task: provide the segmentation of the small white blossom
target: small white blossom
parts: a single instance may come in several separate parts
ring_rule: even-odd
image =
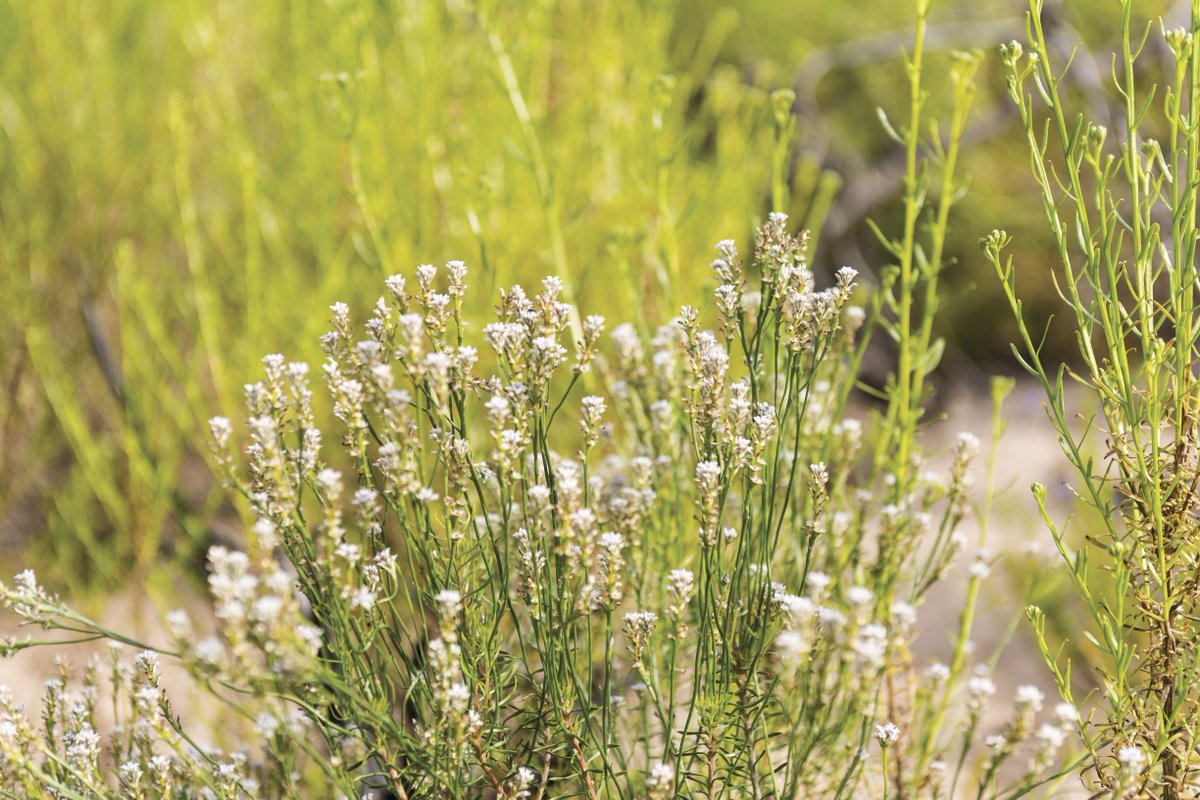
[[[1066,742],[1066,735],[1060,727],[1047,723],[1040,725],[1035,735],[1049,750],[1054,751],[1061,747]]]
[[[888,721],[876,725],[874,731],[874,736],[878,741],[881,747],[886,748],[898,741],[900,737],[900,728],[892,722]]]
[[[446,620],[451,620],[456,619],[462,610],[462,594],[456,590],[450,589],[443,589],[436,595],[435,599],[438,606],[440,616]]]
[[[215,416],[209,420],[209,426],[215,447],[219,450],[223,450],[227,447],[232,434],[232,425],[229,419],[223,416]]]
[[[1144,751],[1140,748],[1134,745],[1124,745],[1117,750],[1117,759],[1123,770],[1130,774],[1138,774],[1144,769],[1147,759]]]
[[[1066,729],[1073,729],[1079,724],[1079,717],[1078,710],[1070,703],[1064,701],[1055,705],[1053,713],[1058,724]]]
[[[1018,687],[1015,696],[1015,703],[1020,709],[1024,709],[1034,713],[1041,710],[1044,699],[1044,693],[1036,686],[1027,684]]]
[[[655,613],[647,611],[634,611],[625,613],[624,620],[624,630],[629,642],[635,661],[639,661],[646,644],[653,632],[657,618]]]
[[[950,675],[950,667],[941,662],[934,662],[927,667],[925,671],[925,675],[931,684],[940,685],[949,679]]]
[[[990,678],[984,675],[973,675],[968,681],[967,686],[969,694],[974,698],[983,699],[994,695],[996,691],[996,685]]]
[[[781,664],[793,669],[798,668],[809,652],[809,646],[804,636],[796,631],[784,630],[775,638],[775,649]]]
[[[982,581],[987,578],[990,573],[991,568],[987,561],[983,558],[979,557],[972,562],[969,569],[970,575],[973,579]]]
[[[375,593],[364,587],[360,587],[350,597],[350,608],[359,608],[368,611],[373,608],[377,599]]]
[[[849,588],[846,592],[846,598],[848,603],[853,606],[858,607],[866,606],[873,602],[874,598],[873,592],[864,586],[856,585]]]
[[[674,782],[674,770],[670,765],[662,762],[657,762],[650,768],[646,781],[646,788],[652,798],[668,797]]]

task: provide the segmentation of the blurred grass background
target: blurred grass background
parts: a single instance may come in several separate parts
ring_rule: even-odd
[[[771,206],[773,163],[786,175],[785,205],[819,240],[815,261],[824,271],[848,263],[869,276],[885,262],[863,220],[894,228],[901,163],[875,112],[900,113],[912,7],[907,0],[830,7],[817,1],[649,0],[645,2],[405,0],[174,0],[0,0],[0,348],[0,542],[7,562],[54,565],[46,576],[72,576],[74,592],[121,583],[164,559],[197,565],[217,531],[224,496],[208,470],[205,421],[214,414],[238,415],[242,384],[258,376],[260,355],[273,351],[316,362],[329,304],[340,299],[361,309],[379,295],[385,275],[456,257],[469,261],[480,313],[498,286],[558,272],[586,312],[659,322],[710,287],[711,245],[721,237],[746,238]],[[1049,259],[1041,211],[997,76],[995,44],[1022,35],[1021,5],[999,0],[934,4],[930,100],[935,118],[950,49],[977,46],[988,54],[964,167],[973,188],[956,212],[945,329],[950,345],[942,369],[957,380],[1013,369],[1007,351],[1013,332],[974,242],[996,226],[1016,234],[1019,264]],[[1082,37],[1104,54],[1114,33],[1112,8],[1084,0],[1050,9],[1063,48]],[[794,90],[795,129],[778,125],[770,93]],[[1043,315],[1055,304],[1047,277],[1035,269],[1022,276],[1026,292],[1041,287]]]

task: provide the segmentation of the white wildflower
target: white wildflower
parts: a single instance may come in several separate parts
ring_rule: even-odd
[[[875,726],[874,735],[881,747],[886,748],[898,741],[901,733],[899,727],[890,721],[886,721]]]
[[[1146,764],[1147,760],[1145,753],[1142,749],[1134,745],[1124,745],[1117,750],[1117,759],[1123,770],[1129,774],[1138,774],[1143,770]]]
[[[365,587],[360,587],[351,595],[350,602],[351,609],[358,608],[368,611],[374,607],[377,599],[375,593]]]
[[[1079,723],[1079,716],[1078,711],[1075,706],[1070,703],[1064,701],[1056,704],[1053,711],[1055,719],[1060,726],[1067,730],[1075,729]]]
[[[1040,726],[1035,735],[1043,744],[1049,750],[1054,751],[1061,747],[1066,741],[1066,734],[1061,728],[1053,724],[1045,723]]]
[[[669,797],[674,783],[674,770],[670,765],[662,762],[657,762],[650,768],[646,781],[646,788],[650,797],[656,800]]]
[[[644,648],[653,632],[657,618],[655,613],[647,611],[634,611],[625,613],[623,624],[625,633],[635,660],[640,661]]]
[[[1044,699],[1044,694],[1037,686],[1027,684],[1018,687],[1015,696],[1015,702],[1019,709],[1028,711],[1034,713],[1041,710]]]

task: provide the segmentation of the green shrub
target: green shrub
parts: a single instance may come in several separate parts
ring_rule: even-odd
[[[460,262],[417,269],[415,285],[395,275],[360,335],[353,332],[348,306],[335,304],[322,373],[341,428],[335,439],[316,428],[307,365],[269,355],[264,380],[247,387],[249,442],[243,471],[229,420],[211,421],[216,459],[256,520],[246,553],[215,547],[208,557],[217,630],[197,643],[197,624],[181,611],[168,617],[176,640],[115,671],[122,726],[111,740],[116,780],[100,766],[93,673],[80,705],[57,683],[48,694],[43,736],[9,703],[0,726],[8,792],[51,786],[64,796],[159,796],[208,792],[220,796],[356,795],[383,787],[400,797],[858,796],[868,788],[948,797],[960,776],[983,796],[1011,795],[1040,780],[1079,721],[1072,706],[1037,728],[1043,695],[1031,685],[1019,689],[1010,723],[977,751],[983,707],[996,686],[969,666],[973,609],[990,561],[983,550],[972,557],[968,597],[950,664],[917,664],[909,651],[923,599],[968,544],[959,526],[969,514],[976,437],[960,435],[946,476],[928,470],[913,427],[897,433],[898,411],[876,420],[898,446],[865,454],[868,432],[845,412],[868,329],[880,321],[849,306],[855,271],[845,268],[831,288],[817,291],[805,257],[805,238],[788,233],[783,215],[771,215],[745,265],[731,240],[718,244],[715,330],[703,330],[698,310],[688,307],[647,340],[625,324],[603,338],[604,319],[587,315],[573,355],[564,344],[573,314],[553,276],[532,296],[518,287],[502,292],[496,319],[481,330],[490,355],[476,351],[463,314],[467,268]],[[248,721],[237,755],[196,746],[158,685],[158,653],[180,660],[196,682]],[[126,640],[49,597],[29,572],[3,591],[8,606],[26,621],[88,637]],[[341,450],[354,471],[351,478],[326,466],[323,449]],[[1029,759],[1002,783],[1000,767],[1020,751]]]
[[[1087,654],[1100,689],[1096,715],[1083,731],[1091,762],[1086,782],[1104,796],[1191,797],[1197,781],[1198,694],[1195,679],[1200,662],[1200,633],[1194,625],[1200,589],[1197,579],[1197,486],[1195,417],[1200,388],[1196,372],[1196,197],[1200,160],[1200,56],[1196,49],[1200,5],[1192,2],[1189,29],[1163,30],[1160,41],[1150,25],[1136,26],[1131,2],[1121,2],[1121,48],[1114,57],[1112,76],[1122,128],[1112,131],[1073,112],[1066,66],[1055,61],[1043,31],[1041,1],[1033,1],[1028,14],[1028,52],[1017,42],[1003,47],[1011,94],[1024,122],[1032,167],[1059,252],[1054,278],[1077,334],[1081,368],[1054,367],[1040,352],[1040,333],[1028,326],[1016,288],[1017,272],[1004,252],[1010,237],[997,230],[982,245],[1000,275],[1021,329],[1019,359],[1045,390],[1047,412],[1065,454],[1078,473],[1078,496],[1097,512],[1095,524],[1072,548],[1046,509],[1044,486],[1034,485],[1034,494],[1088,615]],[[1047,643],[1041,611],[1032,607],[1030,614],[1063,698],[1072,701],[1071,663],[1060,658]],[[1140,54],[1159,40],[1169,57],[1165,85],[1149,85],[1136,68]],[[1085,391],[1073,399],[1067,391],[1068,380]],[[1091,454],[1097,440],[1104,442],[1101,455]]]

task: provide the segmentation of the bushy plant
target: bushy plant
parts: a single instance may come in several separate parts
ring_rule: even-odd
[[[1041,334],[1024,315],[1013,262],[1003,253],[1010,236],[997,230],[982,243],[1002,279],[1021,331],[1020,360],[1045,390],[1047,414],[1078,477],[1077,497],[1096,512],[1089,531],[1070,539],[1046,511],[1046,488],[1035,484],[1033,492],[1090,621],[1082,651],[1101,691],[1083,737],[1091,757],[1086,783],[1107,797],[1193,797],[1200,776],[1197,672],[1200,667],[1200,633],[1195,624],[1200,596],[1197,567],[1197,405],[1198,401],[1196,292],[1197,191],[1200,162],[1200,4],[1191,3],[1188,28],[1163,30],[1160,38],[1134,21],[1132,2],[1121,2],[1121,48],[1113,59],[1112,84],[1120,103],[1115,131],[1072,110],[1071,80],[1046,43],[1041,1],[1029,4],[1027,46],[1014,42],[1001,50],[1009,71],[1009,89],[1025,125],[1032,168],[1059,252],[1054,276],[1079,344],[1079,369],[1047,363],[1040,351]],[[1073,701],[1071,666],[1047,643],[1041,611],[1029,611],[1064,700]],[[1165,86],[1147,85],[1140,54],[1157,46],[1168,64]]]
[[[488,356],[461,311],[468,272],[461,262],[417,269],[415,285],[395,275],[358,336],[346,305],[333,305],[333,330],[324,337],[324,382],[343,426],[332,449],[314,423],[307,365],[268,356],[265,379],[246,388],[250,439],[243,473],[228,419],[211,423],[216,458],[256,519],[246,552],[215,548],[209,556],[216,631],[197,642],[197,623],[180,611],[169,617],[176,641],[113,671],[122,725],[110,744],[114,773],[105,772],[94,723],[96,668],[89,668],[79,703],[59,681],[50,686],[41,734],[9,703],[0,727],[6,790],[19,794],[41,785],[67,796],[167,796],[173,792],[268,796],[386,789],[398,797],[860,796],[863,791],[948,797],[962,771],[981,796],[1001,796],[1037,781],[1077,723],[1073,707],[1037,728],[1043,697],[1033,686],[1019,690],[1010,722],[978,752],[983,707],[995,689],[985,673],[969,674],[971,607],[991,562],[984,551],[971,555],[971,594],[950,664],[917,664],[910,654],[922,600],[969,544],[958,527],[969,514],[975,436],[959,436],[946,475],[929,470],[918,439],[908,438],[903,475],[890,456],[862,452],[872,433],[847,413],[867,315],[850,305],[855,271],[843,269],[832,287],[819,291],[806,263],[804,235],[792,236],[778,213],[764,223],[747,266],[730,240],[718,244],[715,330],[705,330],[698,309],[687,308],[647,339],[625,324],[603,337],[604,319],[584,316],[573,354],[563,343],[572,313],[554,277],[532,296],[517,286],[500,294],[496,320],[482,328]],[[157,653],[181,660],[193,678],[251,723],[236,755],[193,743],[158,685]],[[3,589],[7,605],[28,621],[92,638],[115,635],[51,598],[28,572]],[[1030,760],[1001,786],[1001,765],[1020,750]],[[328,466],[329,448],[352,465],[349,477]]]

